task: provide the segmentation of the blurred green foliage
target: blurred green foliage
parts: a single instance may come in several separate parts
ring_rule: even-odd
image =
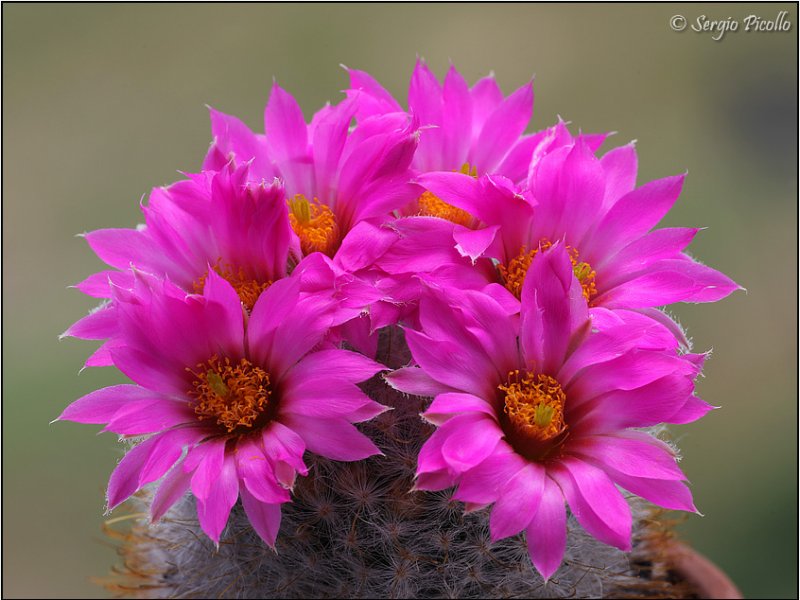
[[[723,407],[698,423],[675,429],[698,506],[706,517],[690,516],[682,534],[727,571],[749,597],[793,597],[797,590],[797,229],[797,16],[796,4],[565,5],[413,4],[407,5],[3,4],[3,383],[4,583],[7,597],[103,597],[106,593],[89,582],[89,576],[104,575],[116,557],[101,535],[104,483],[122,451],[112,435],[93,436],[96,427],[64,423],[48,425],[70,401],[100,386],[123,380],[110,369],[77,372],[94,345],[56,337],[94,304],[69,287],[101,266],[76,233],[103,227],[130,227],[142,220],[136,203],[153,187],[178,179],[177,170],[197,170],[210,139],[205,103],[239,116],[257,130],[273,75],[297,97],[309,117],[325,100],[337,101],[347,81],[339,62],[369,71],[401,99],[417,53],[442,77],[451,59],[471,82],[493,69],[506,92],[536,75],[535,129],[551,125],[559,115],[585,131],[618,131],[610,145],[639,139],[640,182],[689,170],[685,191],[664,224],[706,226],[691,251],[749,288],[716,305],[681,306],[674,309],[700,350],[715,348],[698,391],[707,401]],[[670,30],[670,16],[742,19],[752,13],[771,20],[787,9],[792,30],[785,33],[732,32],[716,43],[709,34]]]

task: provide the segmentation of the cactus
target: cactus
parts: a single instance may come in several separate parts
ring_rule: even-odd
[[[310,475],[297,481],[292,502],[283,506],[283,517],[275,552],[254,533],[240,505],[234,507],[218,548],[199,528],[193,498],[188,494],[160,522],[150,525],[145,516],[126,534],[111,532],[122,541],[119,551],[124,563],[104,584],[118,595],[140,597],[277,598],[333,597],[364,598],[468,597],[529,598],[601,597],[688,597],[687,585],[675,581],[664,548],[670,537],[669,526],[650,505],[632,495],[628,500],[634,515],[634,551],[629,555],[594,539],[570,516],[567,549],[562,566],[546,584],[529,560],[524,534],[491,543],[487,509],[465,514],[461,503],[450,499],[451,491],[437,492],[412,491],[417,452],[434,428],[419,417],[428,399],[404,395],[391,388],[378,376],[362,385],[373,399],[394,409],[360,426],[385,453],[353,464],[308,455]],[[383,330],[378,358],[391,367],[402,366],[410,359],[399,328]],[[145,511],[149,496],[146,490],[131,501],[135,510]]]

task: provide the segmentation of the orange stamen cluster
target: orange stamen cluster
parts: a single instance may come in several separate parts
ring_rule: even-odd
[[[272,283],[272,281],[262,282],[251,278],[246,275],[244,269],[240,267],[237,269],[219,259],[213,267],[214,271],[231,284],[249,313],[252,309],[262,292],[266,290]],[[206,273],[193,283],[193,291],[196,293],[202,293],[204,288],[208,273]]]
[[[421,216],[432,216],[444,219],[463,226],[473,228],[476,224],[475,218],[468,212],[462,209],[456,207],[442,200],[430,191],[425,191],[417,200]],[[464,163],[458,172],[477,178],[477,167]]]
[[[193,400],[191,405],[200,420],[212,419],[229,433],[241,428],[250,429],[268,407],[271,391],[269,374],[242,357],[238,363],[233,363],[227,357],[222,360],[215,354],[208,362],[197,364],[197,371],[187,369],[196,377],[188,394]]]
[[[321,204],[315,199],[311,204],[304,195],[298,194],[288,202],[289,208],[289,219],[292,228],[299,237],[303,254],[307,255],[318,251],[332,257],[338,248],[340,241],[339,228],[333,212],[327,205]]]
[[[518,369],[509,373],[508,383],[498,386],[498,389],[505,393],[503,410],[515,434],[531,442],[548,442],[563,434],[567,427],[564,421],[564,407],[566,396],[557,380],[545,374],[528,372],[522,375]]]
[[[541,250],[546,250],[553,245],[549,240],[542,240],[538,248],[528,251],[523,247],[518,256],[511,259],[507,265],[499,264],[498,268],[502,277],[505,287],[519,299],[521,295],[522,288],[525,276],[535,255]],[[596,273],[588,263],[580,261],[577,249],[567,245],[567,249],[574,272],[582,287],[584,298],[589,302],[597,294],[597,290],[595,281]]]
[[[444,201],[429,191],[425,191],[417,200],[420,212],[419,214],[423,216],[432,216],[447,220],[460,225],[467,227],[471,226],[474,221],[473,217],[468,212],[454,206]]]

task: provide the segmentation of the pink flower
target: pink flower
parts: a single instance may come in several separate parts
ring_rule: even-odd
[[[534,257],[523,286],[520,316],[512,316],[489,296],[475,291],[434,290],[422,298],[420,309],[421,331],[406,329],[406,338],[417,366],[400,369],[386,377],[393,386],[408,393],[436,396],[424,417],[439,427],[424,445],[418,458],[417,489],[438,490],[457,485],[455,498],[466,502],[468,511],[494,503],[490,519],[491,536],[497,540],[525,530],[532,562],[547,580],[558,568],[566,545],[565,501],[581,525],[597,539],[626,551],[630,549],[631,513],[616,485],[666,508],[696,511],[671,448],[637,428],[694,421],[711,408],[693,394],[693,381],[702,366],[704,355],[678,355],[675,338],[665,327],[635,312],[588,307],[565,245],[558,244]]]
[[[250,182],[250,167],[227,164],[218,172],[205,171],[165,188],[155,188],[151,193],[148,204],[141,207],[145,217],[145,226],[134,229],[104,229],[84,234],[87,242],[100,258],[119,271],[100,271],[76,286],[87,295],[103,298],[110,297],[108,281],[128,288],[134,279],[129,266],[167,278],[189,292],[201,292],[210,266],[233,285],[246,307],[251,310],[260,294],[270,283],[286,276],[291,246],[291,234],[283,185],[277,180]],[[292,256],[293,262],[299,262],[300,256]]]
[[[108,508],[114,508],[140,488],[163,477],[152,503],[152,519],[159,519],[189,488],[196,498],[199,522],[209,537],[218,542],[232,507],[239,497],[256,532],[273,547],[280,522],[280,505],[288,500],[297,473],[308,474],[302,456],[306,450],[337,460],[354,461],[379,453],[375,445],[351,424],[370,419],[385,409],[362,393],[356,384],[379,372],[382,366],[356,353],[331,347],[322,340],[334,321],[335,301],[323,295],[301,295],[299,276],[278,279],[260,295],[248,317],[233,286],[211,269],[205,280],[202,294],[190,294],[167,280],[134,271],[133,289],[113,288],[115,315],[120,330],[109,352],[113,363],[135,383],[97,390],[71,404],[59,418],[84,423],[106,424],[105,429],[127,437],[148,436],[125,455],[111,476],[108,489]]]
[[[635,309],[655,315],[650,309],[680,301],[707,302],[719,300],[740,287],[723,274],[696,261],[683,252],[699,230],[691,228],[652,229],[672,207],[682,188],[684,175],[669,177],[635,187],[637,160],[633,144],[616,148],[597,159],[588,143],[580,136],[574,143],[555,148],[532,162],[526,188],[520,189],[504,178],[493,176],[476,179],[453,173],[430,173],[419,176],[420,183],[443,200],[475,216],[484,226],[478,231],[462,232],[463,239],[455,238],[459,252],[475,260],[482,256],[498,260],[501,282],[519,298],[530,260],[541,249],[561,241],[566,244],[575,273],[581,282],[584,295],[592,306]]]
[[[525,179],[533,150],[538,145],[539,135],[522,136],[531,118],[533,107],[532,81],[505,98],[493,76],[483,78],[470,88],[455,67],[451,65],[442,86],[423,60],[418,60],[411,78],[408,95],[408,111],[421,125],[420,142],[412,164],[417,172],[444,171],[460,172],[472,176],[489,173],[501,173],[515,181]],[[366,119],[379,115],[401,114],[403,110],[390,94],[366,72],[350,69],[351,89],[346,92],[358,105],[358,118]],[[437,217],[457,224],[460,229],[474,229],[478,224],[472,215],[444,201],[422,187],[416,187],[415,200],[401,209],[401,214],[407,216],[420,215]]]
[[[204,169],[219,170],[233,157],[238,163],[252,161],[251,172],[256,179],[278,177],[284,181],[289,199],[289,218],[303,255],[318,251],[333,257],[346,235],[362,221],[382,221],[389,218],[391,211],[407,203],[414,195],[409,167],[417,145],[416,124],[404,114],[383,115],[363,120],[351,132],[350,125],[357,108],[356,99],[347,99],[335,106],[328,105],[314,115],[311,123],[307,125],[299,106],[292,96],[275,84],[265,110],[265,135],[254,134],[238,119],[211,109],[211,122],[214,141],[204,163]]]
[[[136,229],[105,229],[87,233],[85,237],[90,246],[102,260],[115,269],[97,272],[75,287],[91,296],[108,299],[111,295],[110,282],[119,287],[131,289],[134,277],[130,267],[170,280],[188,293],[200,293],[209,274],[213,271],[228,281],[236,291],[245,307],[251,310],[263,291],[294,269],[301,278],[303,293],[327,293],[341,299],[339,322],[355,317],[377,294],[335,266],[331,260],[320,254],[305,259],[291,230],[283,186],[278,180],[252,182],[250,166],[228,163],[217,172],[205,171],[165,188],[154,188],[147,205],[142,207],[146,224]],[[65,335],[93,339],[111,339],[118,330],[113,304],[95,311],[72,326]],[[111,364],[111,358],[105,346],[86,362],[89,367]]]
[[[525,178],[532,151],[537,143],[537,135],[522,135],[532,116],[534,99],[532,82],[523,86],[507,97],[503,95],[493,76],[484,77],[470,88],[455,67],[451,65],[442,85],[423,60],[418,60],[411,78],[408,95],[408,110],[424,128],[413,164],[417,171],[457,171],[467,164],[467,172],[484,173],[502,173],[513,180]],[[401,107],[384,88],[365,72],[348,68],[351,84],[347,95],[358,102],[358,119],[403,112]]]
[[[409,296],[413,286],[408,280],[414,280],[419,276],[435,280],[443,277],[454,278],[447,274],[457,271],[461,280],[457,287],[479,289],[502,280],[490,259],[490,248],[498,236],[530,227],[533,209],[527,202],[506,202],[506,197],[497,198],[495,187],[502,187],[506,196],[517,196],[517,187],[506,177],[493,175],[475,178],[475,194],[483,208],[469,213],[440,199],[441,205],[452,208],[428,215],[399,218],[387,225],[396,233],[396,238],[381,255],[375,258],[375,264],[390,275],[400,296]],[[528,159],[534,165],[548,153],[575,142],[564,123],[560,121],[557,125],[532,136],[535,141]],[[601,144],[605,135],[583,136],[594,149]],[[503,203],[503,210],[492,211],[491,207],[497,202]],[[427,180],[424,173],[419,179]],[[482,219],[490,219],[490,225]]]

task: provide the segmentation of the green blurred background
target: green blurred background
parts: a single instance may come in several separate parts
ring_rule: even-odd
[[[77,373],[94,344],[56,337],[94,304],[69,286],[102,266],[76,233],[103,227],[132,227],[141,220],[137,201],[153,187],[178,179],[177,170],[197,170],[210,139],[206,102],[261,130],[263,108],[273,76],[298,98],[308,117],[327,100],[337,101],[348,82],[339,62],[368,71],[402,99],[417,53],[442,77],[451,59],[471,82],[492,70],[507,93],[536,74],[534,130],[550,125],[560,115],[585,131],[618,131],[607,147],[639,139],[640,182],[689,170],[683,194],[664,224],[706,226],[691,251],[749,288],[715,305],[680,306],[674,310],[700,350],[715,349],[698,388],[704,399],[722,408],[698,423],[675,430],[698,507],[706,516],[691,516],[681,530],[691,543],[722,566],[749,597],[794,597],[797,592],[797,137],[797,12],[795,4],[637,5],[85,5],[3,4],[3,485],[3,571],[6,597],[105,597],[88,577],[106,574],[116,555],[102,535],[104,484],[122,452],[113,434],[94,435],[98,427],[64,423],[48,425],[70,401],[98,387],[122,380],[111,368]],[[790,33],[729,33],[718,43],[707,33],[671,31],[670,16],[741,19],[750,13],[772,20],[780,10],[789,10]]]

